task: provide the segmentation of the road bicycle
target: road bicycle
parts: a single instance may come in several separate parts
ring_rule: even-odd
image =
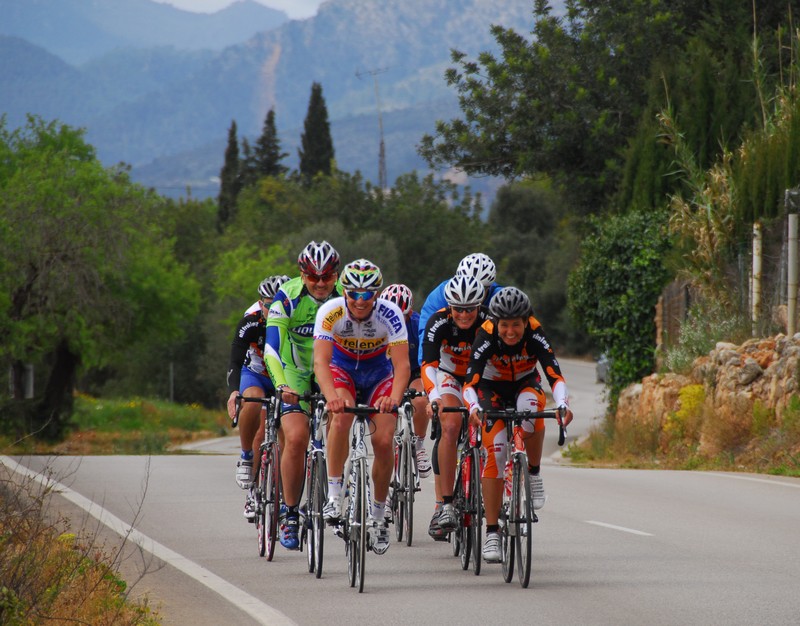
[[[368,541],[368,523],[371,498],[368,457],[365,437],[368,430],[369,416],[377,414],[378,409],[361,405],[356,407],[345,407],[342,412],[354,414],[350,453],[344,467],[343,476],[348,477],[340,496],[340,509],[343,513],[339,521],[335,523],[335,533],[345,540],[345,551],[348,558],[348,579],[351,587],[357,586],[360,594],[364,589],[366,552],[369,548]],[[344,507],[344,498],[348,501]]]
[[[300,550],[307,549],[308,573],[314,573],[317,579],[321,577],[323,568],[325,522],[323,518],[323,508],[327,498],[327,473],[325,451],[325,424],[327,417],[326,403],[323,394],[306,394],[300,396],[301,400],[312,402],[313,409],[310,425],[311,431],[309,445],[306,455],[306,478],[304,490],[306,498],[303,508],[304,517],[300,532]]]
[[[479,575],[481,570],[483,504],[481,490],[482,452],[481,429],[470,427],[468,419],[469,413],[465,407],[441,407],[435,406],[434,414],[437,418],[439,412],[462,413],[462,423],[457,446],[457,465],[453,495],[453,503],[458,524],[456,528],[450,535],[454,556],[460,556],[462,569],[467,570],[471,562],[475,575]]]
[[[415,398],[425,396],[424,392],[408,389],[403,396],[403,400],[398,408],[398,418],[395,436],[395,457],[393,474],[390,484],[390,492],[391,510],[395,527],[396,538],[399,543],[405,535],[406,546],[411,546],[413,539],[413,526],[415,493],[420,490],[420,480],[417,463],[415,437],[413,422],[413,406],[411,401]]]
[[[500,419],[504,421],[507,436],[506,449],[505,483],[499,521],[502,550],[502,571],[505,582],[510,583],[513,578],[516,558],[516,569],[521,587],[527,588],[530,580],[533,541],[532,524],[538,522],[538,518],[534,511],[528,467],[528,460],[524,445],[524,438],[528,435],[522,428],[522,421],[541,418],[558,420],[559,434],[558,445],[563,446],[566,436],[566,431],[562,424],[562,418],[566,409],[553,409],[536,412],[528,410],[522,411],[508,408],[503,410],[491,410],[483,412],[483,419],[495,420]]]
[[[252,397],[236,396],[236,422],[243,402],[259,402],[262,406],[262,413],[265,424],[265,438],[259,449],[260,466],[253,492],[259,556],[266,556],[268,561],[272,561],[278,530],[278,521],[281,498],[280,469],[280,449],[277,436],[280,423],[280,403],[274,396],[264,397]]]

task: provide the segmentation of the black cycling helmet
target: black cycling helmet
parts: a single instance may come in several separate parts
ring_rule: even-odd
[[[319,243],[312,241],[301,251],[298,257],[299,270],[305,274],[319,276],[338,271],[340,261],[340,257],[334,248],[326,240]]]
[[[532,308],[528,296],[518,288],[514,287],[504,287],[495,293],[489,304],[489,311],[491,315],[497,319],[528,318],[532,313]]]
[[[409,287],[403,284],[390,284],[381,292],[380,297],[394,303],[399,307],[404,315],[413,309],[413,295]]]
[[[285,275],[275,275],[266,278],[261,282],[258,288],[258,293],[261,298],[269,299],[273,299],[275,295],[282,285],[282,284],[291,279]]]
[[[485,295],[485,289],[479,279],[471,275],[463,274],[458,274],[449,280],[445,287],[445,300],[449,306],[462,307],[472,307],[482,305]]]

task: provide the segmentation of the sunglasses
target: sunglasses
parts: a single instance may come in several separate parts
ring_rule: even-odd
[[[377,292],[371,291],[349,291],[345,293],[348,297],[354,300],[361,300],[368,301],[374,298]]]
[[[305,276],[309,281],[317,283],[322,282],[328,282],[332,280],[335,276],[335,272],[331,272],[324,274],[320,275],[310,274],[306,273]]]
[[[274,300],[266,298],[261,298],[260,301],[263,306],[268,307],[273,303],[271,302]]]
[[[452,312],[465,313],[471,313],[477,311],[478,307],[476,306],[451,306]]]

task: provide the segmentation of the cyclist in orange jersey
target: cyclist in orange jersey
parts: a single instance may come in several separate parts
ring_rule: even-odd
[[[505,287],[495,294],[489,304],[490,319],[478,330],[472,350],[464,388],[464,400],[470,412],[470,421],[476,425],[480,424],[479,409],[488,410],[512,405],[518,410],[542,411],[545,404],[545,395],[541,387],[541,379],[536,368],[540,365],[551,387],[554,401],[557,407],[567,409],[562,421],[565,427],[572,421],[573,415],[568,406],[568,390],[553,350],[538,320],[533,316],[529,299],[522,291],[514,287]],[[501,561],[500,538],[498,532],[498,520],[502,499],[505,462],[506,431],[501,419],[483,424],[483,445],[488,455],[483,472],[482,485],[487,526],[483,557],[488,563]],[[528,458],[534,509],[543,508],[546,498],[540,473],[540,467],[545,428],[543,419],[536,419],[535,423],[523,422],[523,429],[526,433],[525,446]]]

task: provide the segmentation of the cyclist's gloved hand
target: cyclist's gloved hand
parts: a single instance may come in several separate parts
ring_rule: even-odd
[[[560,415],[559,422],[566,431],[566,427],[570,424],[573,419],[573,414],[567,405],[563,404],[558,407]]]
[[[327,410],[331,413],[341,413],[344,409],[346,405],[343,399],[337,396],[337,397],[327,402],[326,405]]]

